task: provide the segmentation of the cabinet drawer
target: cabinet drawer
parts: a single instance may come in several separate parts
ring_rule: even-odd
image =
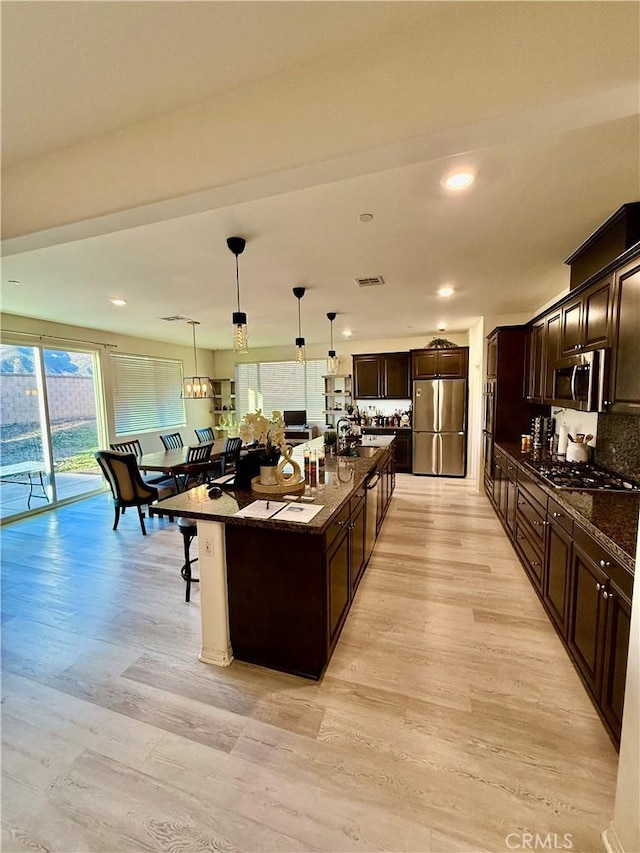
[[[530,497],[526,491],[518,487],[517,498],[517,507],[516,516],[521,526],[523,518],[529,528],[535,542],[540,550],[542,549],[546,524],[546,514],[543,508],[535,501]]]
[[[350,512],[350,505],[348,501],[347,504],[341,509],[325,532],[325,548],[328,549],[336,537],[340,532],[344,531],[348,523]]]
[[[515,535],[515,540],[516,547],[525,564],[526,569],[533,578],[539,590],[542,584],[542,552],[540,546],[531,536],[530,529],[523,525],[520,518],[516,518]]]
[[[529,497],[535,501],[546,511],[548,497],[545,491],[535,482],[532,479],[526,471],[520,469],[518,473],[518,482],[521,489],[526,491]]]
[[[554,520],[558,524],[568,533],[572,535],[573,529],[573,521],[572,519],[563,507],[551,498],[548,498],[548,504],[547,509],[548,513]]]
[[[632,596],[633,575],[617,562],[611,553],[601,545],[586,531],[578,524],[574,524],[574,542],[593,563],[597,567],[608,576],[630,600]]]
[[[363,503],[365,499],[366,492],[366,488],[364,484],[358,488],[354,495],[351,498],[349,504],[350,510],[350,514],[353,516],[358,510]]]

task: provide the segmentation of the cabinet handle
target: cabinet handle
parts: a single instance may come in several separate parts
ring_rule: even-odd
[[[345,520],[339,521],[341,520],[339,520],[335,522],[337,526],[342,526],[348,522]]]
[[[542,522],[534,520],[532,523],[535,526],[541,526],[543,527],[547,525],[547,522]]]
[[[519,506],[523,506],[525,502],[523,501],[518,501],[517,504]]]
[[[596,588],[599,593],[603,588],[603,585],[598,582],[596,584]]]
[[[612,594],[608,593],[607,590],[604,590],[602,594],[605,600],[611,597],[613,597]]]
[[[611,565],[609,561],[601,560],[600,559],[599,564],[601,568],[606,568],[610,566]]]
[[[519,535],[515,538],[519,541],[520,541],[524,540],[525,537],[521,535]]]
[[[540,567],[540,563],[537,561],[533,561],[532,564],[533,566]]]
[[[552,514],[553,517],[555,518],[559,518],[563,517],[564,514],[563,513],[555,512],[555,510]]]

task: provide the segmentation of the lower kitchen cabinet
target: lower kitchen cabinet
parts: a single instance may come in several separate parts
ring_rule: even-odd
[[[327,566],[329,605],[328,609],[329,623],[329,642],[333,643],[346,617],[350,596],[349,563],[349,529],[346,525],[344,530],[338,535],[327,553]]]
[[[393,446],[395,458],[395,470],[398,472],[411,473],[412,469],[412,431],[408,428],[380,427],[363,427],[362,431],[363,435],[391,435],[395,436],[396,440]]]
[[[606,548],[566,512],[558,501],[547,495],[533,479],[505,453],[496,448],[493,481],[486,481],[487,493],[513,544],[514,548],[602,718],[616,743],[620,737],[630,630],[630,619],[633,576]]]
[[[365,502],[366,489],[363,485],[351,500],[349,537],[350,551],[349,555],[351,594],[353,596],[364,572],[365,566],[366,517]]]

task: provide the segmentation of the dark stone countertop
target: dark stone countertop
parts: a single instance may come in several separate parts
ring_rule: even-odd
[[[540,486],[546,494],[563,507],[571,517],[614,555],[625,567],[634,572],[640,508],[640,492],[628,492],[588,491],[554,488],[540,478],[534,467],[528,464],[532,456],[540,461],[550,460],[549,456],[544,450],[522,452],[518,443],[496,443],[496,448],[506,454]]]
[[[310,506],[321,504],[324,508],[306,524],[279,521],[274,517],[270,519],[235,518],[236,512],[256,500],[268,499],[281,502],[283,496],[263,494],[249,490],[224,490],[222,497],[212,499],[208,497],[206,486],[199,486],[161,501],[150,508],[150,515],[175,516],[228,523],[236,525],[321,534],[327,529],[336,513],[340,511],[379,462],[385,449],[395,441],[394,436],[367,436],[361,443],[379,448],[379,452],[368,458],[327,456],[325,460],[325,484],[311,489],[307,484],[304,494],[315,497],[313,502],[303,502]],[[324,447],[322,437],[294,447],[293,457],[302,467],[304,449]],[[338,457],[342,467],[338,473]]]

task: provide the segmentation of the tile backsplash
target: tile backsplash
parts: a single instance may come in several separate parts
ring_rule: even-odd
[[[551,414],[555,419],[555,432],[558,433],[560,425],[564,422],[567,424],[568,432],[575,437],[576,434],[593,435],[593,439],[589,441],[590,446],[595,446],[598,438],[599,420],[598,413],[582,412],[575,410],[552,407]]]
[[[629,477],[640,482],[640,416],[636,415],[612,414],[599,414],[598,419],[598,440],[595,455],[595,461],[600,466]]]

